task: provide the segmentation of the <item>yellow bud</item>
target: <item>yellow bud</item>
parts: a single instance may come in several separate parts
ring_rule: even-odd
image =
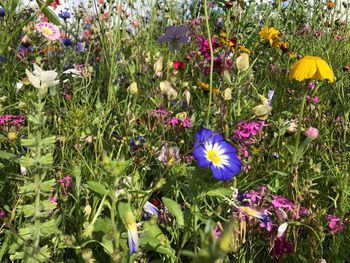
[[[17,133],[13,131],[12,131],[7,134],[7,138],[11,141],[13,141],[17,139]]]
[[[134,82],[130,84],[128,88],[128,93],[129,91],[130,95],[134,95],[137,94],[138,90],[137,84],[138,83]]]
[[[225,100],[231,100],[232,98],[232,90],[230,88],[226,88],[222,94],[222,96],[224,99]]]
[[[255,107],[254,106],[253,111],[254,115],[258,117],[261,120],[266,120],[268,118],[268,114],[272,111],[272,107],[267,105],[259,105]]]
[[[155,63],[153,67],[155,72],[158,73],[156,72],[161,72],[163,67],[163,57],[160,57]]]

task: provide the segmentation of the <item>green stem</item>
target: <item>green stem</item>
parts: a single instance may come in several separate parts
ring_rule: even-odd
[[[297,166],[298,162],[298,153],[300,140],[301,132],[302,121],[304,113],[305,103],[306,101],[307,91],[304,91],[304,94],[302,99],[301,106],[299,113],[297,130],[296,137],[296,139],[294,147],[294,151],[292,161],[294,166]]]
[[[208,40],[210,49],[210,72],[209,91],[209,99],[207,112],[206,123],[206,127],[209,127],[209,121],[211,109],[212,99],[212,94],[213,86],[212,88],[213,76],[213,71],[214,57],[210,29],[208,13],[208,9],[207,0],[204,0],[204,10],[206,23],[207,33]]]

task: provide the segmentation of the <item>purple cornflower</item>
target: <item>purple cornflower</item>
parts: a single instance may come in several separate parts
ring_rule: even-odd
[[[341,232],[345,231],[346,227],[346,221],[341,220],[340,218],[334,215],[328,215],[327,214],[326,219],[328,222],[328,226],[332,233],[336,234],[337,232]]]
[[[66,8],[65,10],[61,10],[58,15],[58,16],[64,20],[66,20],[70,18],[71,16],[71,12],[70,14],[69,9]]]

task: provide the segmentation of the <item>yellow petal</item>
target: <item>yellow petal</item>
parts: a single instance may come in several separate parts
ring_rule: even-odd
[[[332,70],[328,64],[323,59],[319,58],[318,58],[316,62],[317,64],[317,71],[315,77],[316,77],[321,80],[326,79],[333,83],[334,81],[334,75]]]

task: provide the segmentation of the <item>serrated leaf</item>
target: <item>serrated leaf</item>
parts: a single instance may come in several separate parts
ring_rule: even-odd
[[[102,195],[106,195],[108,194],[108,190],[106,188],[102,183],[95,181],[88,181],[85,185],[86,187],[95,192]]]
[[[178,204],[174,201],[168,198],[164,197],[163,196],[162,200],[165,205],[174,216],[175,216],[177,224],[180,226],[184,226],[184,218],[183,213]]]

